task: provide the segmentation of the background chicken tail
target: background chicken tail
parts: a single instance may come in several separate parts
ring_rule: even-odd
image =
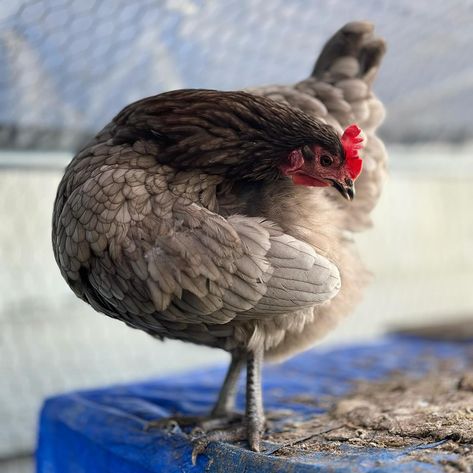
[[[322,80],[326,82],[336,82],[340,80],[351,78],[360,78],[370,85],[372,83],[386,49],[386,45],[384,40],[373,36],[374,26],[368,22],[352,22],[347,24],[333,35],[327,42],[317,60],[313,70],[311,76]]]

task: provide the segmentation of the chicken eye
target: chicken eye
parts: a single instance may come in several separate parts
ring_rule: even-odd
[[[320,163],[322,167],[328,167],[332,165],[333,163],[333,159],[331,156],[327,155],[322,155],[320,158]]]

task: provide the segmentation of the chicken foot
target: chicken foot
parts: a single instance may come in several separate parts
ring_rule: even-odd
[[[235,422],[242,419],[243,415],[234,411],[238,380],[245,361],[245,356],[240,352],[233,352],[230,365],[228,369],[222,386],[219,392],[217,400],[209,415],[176,415],[169,417],[148,422],[145,427],[145,431],[155,428],[165,428],[168,430],[173,430],[175,426],[184,427],[196,426],[197,430],[208,431],[220,428],[225,428],[230,426]]]
[[[252,451],[260,451],[261,436],[265,426],[265,418],[263,408],[261,385],[261,373],[263,358],[263,350],[259,350],[246,354],[239,352],[234,352],[227,372],[216,402],[210,414],[206,416],[177,415],[169,418],[150,421],[144,429],[159,428],[165,428],[172,430],[176,424],[182,427],[195,426],[190,435],[194,445],[193,456],[193,462],[201,452],[202,453],[210,442],[217,441],[236,441],[246,439]],[[245,361],[247,365],[246,396],[246,409],[244,415],[235,412],[235,402],[238,380]]]

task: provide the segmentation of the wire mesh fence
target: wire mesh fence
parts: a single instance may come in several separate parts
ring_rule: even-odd
[[[388,40],[389,51],[376,88],[390,109],[384,136],[392,140],[455,140],[467,138],[472,128],[467,112],[473,104],[471,91],[473,74],[469,49],[472,39],[473,8],[468,0],[411,2],[404,0],[393,2],[371,0],[356,2],[333,0],[314,3],[305,0],[285,1],[241,0],[237,1],[193,0],[140,1],[112,0],[1,0],[0,8],[0,147],[74,149],[128,103],[141,97],[179,87],[199,87],[233,89],[259,84],[294,82],[306,77],[323,42],[346,21],[366,18],[376,23],[378,32]]]

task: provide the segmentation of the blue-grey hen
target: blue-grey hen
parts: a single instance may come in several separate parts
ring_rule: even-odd
[[[385,50],[384,41],[373,36],[373,26],[361,21],[346,25],[327,42],[309,79],[290,86],[269,86],[235,93],[210,90],[178,90],[143,99],[126,107],[76,155],[67,168],[56,197],[53,220],[53,244],[55,256],[64,278],[77,296],[98,311],[159,338],[178,339],[229,351],[233,359],[215,406],[208,418],[231,418],[234,405],[235,386],[243,365],[247,368],[246,412],[241,427],[252,449],[258,451],[265,423],[262,401],[260,372],[263,360],[286,358],[311,346],[356,305],[367,276],[356,252],[351,234],[370,225],[369,215],[379,197],[385,170],[385,151],[375,132],[383,117],[383,107],[370,88]],[[206,439],[221,438],[219,430],[208,433]],[[361,152],[360,131],[355,122],[364,130],[364,148]],[[354,199],[354,180],[357,179],[357,195]]]

